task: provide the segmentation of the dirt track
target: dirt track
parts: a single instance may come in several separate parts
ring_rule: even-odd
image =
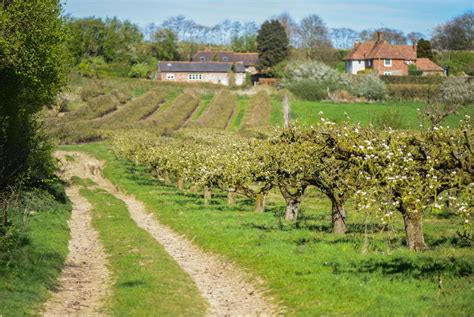
[[[143,203],[130,196],[123,193],[108,180],[102,176],[103,162],[79,152],[57,152],[58,156],[63,158],[67,155],[72,155],[76,158],[73,162],[69,162],[65,174],[67,178],[74,175],[85,178],[90,178],[102,188],[125,202],[132,218],[138,226],[144,229],[160,243],[182,268],[186,272],[191,276],[200,291],[209,304],[208,316],[268,316],[282,313],[279,308],[268,301],[258,287],[248,282],[248,276],[233,264],[217,256],[205,253],[182,236],[177,234],[169,228],[159,223],[152,214],[148,213]]]

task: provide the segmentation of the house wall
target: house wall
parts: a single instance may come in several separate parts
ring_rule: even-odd
[[[366,66],[366,61],[364,60],[349,60],[351,61],[346,61],[346,72],[348,73],[357,74],[358,71],[365,70]]]
[[[229,85],[229,78],[228,73],[195,73],[193,74],[202,74],[202,79],[198,80],[189,80],[188,75],[193,73],[185,72],[176,72],[174,73],[160,72],[158,78],[160,80],[165,81],[188,82],[205,82],[217,84],[221,84],[227,86]],[[167,79],[167,74],[174,74],[176,78],[172,79]]]
[[[235,83],[237,86],[241,86],[244,83],[246,75],[245,73],[236,73],[235,76]]]
[[[384,75],[385,72],[391,72],[391,75],[408,75],[408,66],[405,62],[404,60],[392,59],[392,66],[388,67],[384,65],[384,59],[380,59],[380,60],[377,59],[373,61],[373,69],[380,75]]]

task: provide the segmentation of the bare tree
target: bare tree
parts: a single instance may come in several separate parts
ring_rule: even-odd
[[[301,46],[308,49],[308,56],[311,57],[314,50],[318,48],[324,48],[331,47],[331,43],[329,37],[328,30],[324,22],[318,15],[313,14],[304,18],[301,22],[299,28],[299,36],[301,40]]]
[[[352,29],[343,27],[341,28],[333,28],[330,33],[332,41],[334,47],[340,49],[348,49],[352,47],[354,42],[358,39],[359,35],[358,32]]]
[[[423,39],[427,37],[423,34],[419,32],[411,32],[406,35],[408,36],[406,36],[409,42],[414,45],[414,44],[419,43],[417,42],[421,39]]]
[[[468,11],[462,15],[458,16],[444,24],[438,25],[433,32],[432,42],[434,47],[439,49],[456,50],[474,50],[474,11]]]
[[[299,27],[298,25],[293,19],[289,13],[285,11],[279,15],[274,18],[279,21],[284,27],[291,46],[296,47],[300,46],[299,45]]]

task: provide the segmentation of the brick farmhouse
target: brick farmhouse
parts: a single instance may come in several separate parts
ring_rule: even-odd
[[[444,69],[427,58],[423,58],[417,59],[416,49],[416,45],[391,45],[385,40],[383,32],[378,32],[378,37],[377,41],[368,41],[361,43],[355,42],[353,50],[345,56],[345,72],[355,74],[361,71],[372,70],[381,75],[408,75],[409,65],[415,64],[417,69],[421,71],[423,75],[435,74],[440,75],[444,75]]]
[[[245,66],[241,63],[221,62],[181,62],[169,61],[167,62],[159,62],[157,75],[158,80],[165,81],[192,82],[202,82],[226,85],[234,84],[239,86],[244,83],[246,74]]]

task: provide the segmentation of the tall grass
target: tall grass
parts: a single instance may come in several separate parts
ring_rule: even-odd
[[[269,95],[266,91],[262,90],[250,98],[248,107],[243,119],[243,123],[242,128],[251,128],[255,127],[268,126],[270,123],[270,119],[272,108],[271,99]]]
[[[237,100],[235,95],[228,90],[223,90],[215,96],[212,100],[207,109],[203,114],[197,121],[199,127],[209,128],[224,129],[226,128],[231,117],[237,105]]]
[[[190,92],[185,92],[176,98],[172,104],[166,109],[155,116],[153,116],[153,119],[148,120],[143,123],[146,127],[156,129],[163,133],[176,130],[182,127],[185,122],[190,118],[192,114],[198,106],[200,102],[199,96],[196,95]]]

